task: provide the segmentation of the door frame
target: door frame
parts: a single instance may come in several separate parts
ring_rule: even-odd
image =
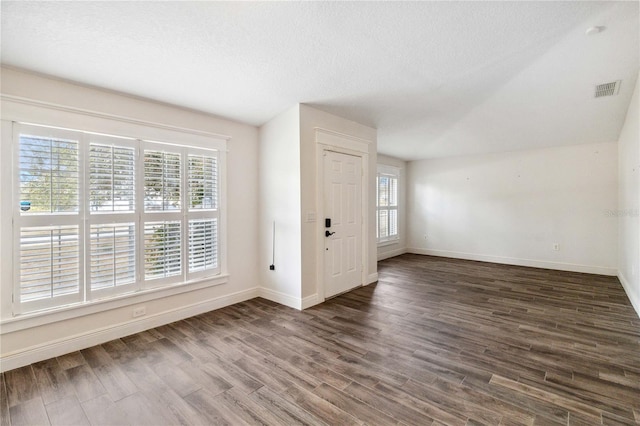
[[[366,285],[368,277],[369,237],[369,187],[368,183],[370,174],[369,165],[369,149],[372,142],[364,139],[321,128],[315,128],[316,156],[316,204],[317,208],[316,233],[317,237],[316,252],[316,271],[317,295],[320,303],[326,299],[325,278],[324,274],[325,268],[325,242],[323,234],[325,230],[324,223],[325,214],[324,197],[324,153],[328,151],[360,157],[362,162],[361,191],[361,213],[362,217],[361,226],[362,239],[361,243],[362,251],[360,282],[360,286]]]

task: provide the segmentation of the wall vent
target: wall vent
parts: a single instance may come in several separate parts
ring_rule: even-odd
[[[597,85],[595,88],[595,98],[617,95],[619,91],[621,80],[616,81]]]

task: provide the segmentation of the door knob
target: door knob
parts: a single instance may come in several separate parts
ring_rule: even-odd
[[[331,232],[328,230],[325,231],[325,236],[328,237],[334,234],[335,234],[335,232]]]

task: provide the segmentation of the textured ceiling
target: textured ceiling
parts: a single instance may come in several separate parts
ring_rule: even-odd
[[[617,140],[639,70],[639,2],[140,2],[2,2],[2,63],[88,84],[200,110],[259,126],[296,103],[304,103],[377,128],[379,152],[407,159],[415,159]],[[619,96],[593,99],[594,85],[619,79],[623,80]],[[595,25],[607,27],[601,34],[586,36],[585,29]]]

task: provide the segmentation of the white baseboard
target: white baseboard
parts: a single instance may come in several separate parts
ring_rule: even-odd
[[[375,273],[369,274],[367,278],[367,282],[364,284],[367,285],[374,283],[378,281],[378,274],[377,272]]]
[[[522,266],[585,273],[614,276],[618,274],[617,268],[598,266],[585,265],[546,261],[516,258],[460,252],[441,250],[414,248],[410,248],[406,251],[409,253],[461,259],[496,263],[520,266]]]
[[[407,248],[401,248],[399,249],[398,249],[381,253],[378,253],[377,258],[378,262],[379,261],[386,259],[404,254],[408,252]]]
[[[280,292],[262,287],[258,289],[259,296],[271,301],[293,308],[301,311],[302,305],[302,299]]]
[[[618,278],[622,285],[627,295],[639,318],[640,318],[640,288],[634,290],[632,285],[626,278],[622,272],[618,272]]]
[[[306,297],[302,299],[301,308],[303,310],[315,305],[316,305],[322,302],[320,299],[318,294],[317,293]]]
[[[0,371],[6,371],[25,366],[30,364],[90,347],[146,330],[207,312],[257,297],[259,294],[258,287],[203,301],[171,310],[99,329],[30,347],[15,353],[4,355],[0,363]]]

